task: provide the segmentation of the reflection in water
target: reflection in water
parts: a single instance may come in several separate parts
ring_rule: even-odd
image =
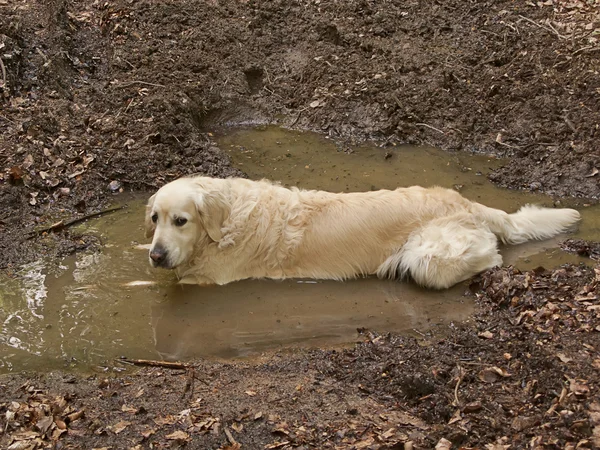
[[[152,309],[153,325],[157,350],[163,358],[176,359],[192,356],[214,355],[224,357],[247,356],[263,350],[300,345],[323,345],[344,344],[355,339],[359,326],[384,331],[410,332],[414,329],[425,330],[438,323],[465,320],[472,311],[472,302],[462,296],[464,286],[441,292],[431,292],[412,285],[370,278],[346,282],[289,280],[279,281],[264,280],[244,281],[219,287],[173,286],[166,292],[170,301],[154,305]]]
[[[406,332],[416,329],[422,331],[438,323],[464,320],[472,310],[471,298],[463,297],[464,284],[444,292],[425,291],[411,284],[369,279],[342,283],[305,280],[267,281],[245,281],[221,287],[178,286],[171,272],[151,269],[147,261],[147,250],[135,249],[141,243],[147,243],[142,230],[145,198],[131,199],[129,208],[91,221],[75,231],[97,234],[106,245],[100,254],[80,253],[61,262],[61,266],[39,262],[25,267],[18,279],[0,278],[0,371],[32,369],[113,367],[116,357],[185,359],[194,356],[240,357],[267,350],[307,345],[342,345],[356,340],[358,327]],[[359,147],[349,154],[338,150],[333,143],[314,134],[291,132],[268,127],[262,130],[235,132],[219,139],[221,146],[229,150],[233,160],[253,178],[265,177],[308,188],[321,188],[335,191],[392,188],[414,184],[462,187],[461,192],[469,198],[511,211],[528,202],[552,205],[552,199],[533,194],[495,189],[484,176],[497,161],[482,156],[453,155],[429,149],[399,148],[384,151],[373,147]],[[502,249],[506,261],[524,269],[544,265],[549,267],[581,259],[556,250],[556,239]],[[593,238],[599,235],[600,217],[597,207],[583,209],[583,224],[576,237]]]

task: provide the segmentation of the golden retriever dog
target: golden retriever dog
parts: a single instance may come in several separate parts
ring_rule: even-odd
[[[168,183],[148,200],[146,215],[146,235],[153,238],[149,255],[150,263],[155,267],[174,269],[182,283],[220,285],[247,278],[305,278],[341,280],[363,276],[376,275],[381,278],[398,278],[409,277],[422,286],[437,289],[447,288],[482,271],[502,264],[497,241],[512,244],[551,237],[569,229],[581,218],[577,210],[544,208],[529,205],[512,214],[467,200],[455,191],[437,187],[431,188],[413,187],[355,193],[335,193],[284,187],[271,182],[232,178],[188,177]]]

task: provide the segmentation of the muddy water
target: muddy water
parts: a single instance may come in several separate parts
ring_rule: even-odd
[[[57,264],[41,261],[23,268],[18,279],[0,278],[0,371],[61,368],[104,371],[118,370],[122,366],[114,360],[119,357],[183,360],[192,357],[246,357],[266,351],[304,346],[327,346],[348,344],[356,339],[358,327],[414,333],[423,332],[437,324],[466,320],[473,309],[471,299],[463,296],[464,284],[443,292],[425,291],[411,284],[369,279],[342,283],[305,280],[267,281],[245,281],[219,287],[178,286],[171,273],[149,268],[146,252],[135,247],[145,241],[142,228],[144,199],[121,199],[129,203],[128,209],[88,222],[80,230],[98,235],[106,245],[100,254],[80,253]],[[234,162],[252,177],[265,177],[304,187],[343,191],[391,188],[413,184],[455,186],[467,197],[510,211],[527,202],[551,204],[550,198],[496,189],[486,181],[485,173],[498,162],[489,158],[451,155],[430,149],[360,147],[345,151],[323,137],[266,127],[262,129],[237,131],[218,138],[219,144],[229,152]],[[551,241],[504,249],[506,261],[525,268],[543,265],[548,267],[580,260],[557,250]],[[583,208],[584,223],[577,235],[588,239],[599,235],[598,208]]]

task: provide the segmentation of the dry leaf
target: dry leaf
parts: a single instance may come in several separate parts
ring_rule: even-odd
[[[570,391],[576,395],[577,396],[584,396],[588,394],[589,394],[590,390],[585,380],[577,380],[569,378],[569,385]]]
[[[144,438],[147,439],[152,435],[155,434],[156,430],[154,429],[150,429],[148,430],[142,431],[141,433]]]
[[[178,430],[166,436],[167,439],[170,440],[185,441],[189,441],[189,434],[181,430]]]
[[[111,427],[110,428],[115,434],[119,434],[120,433],[131,424],[131,422],[125,421],[121,421]]]
[[[235,422],[231,425],[231,426],[233,430],[234,430],[238,433],[239,433],[244,429],[243,424]]]
[[[564,354],[562,353],[558,353],[556,356],[564,363],[568,363],[573,361],[573,359],[568,357]]]
[[[23,171],[20,167],[16,166],[14,166],[10,168],[9,172],[9,176],[12,181],[17,181],[21,180],[23,175]]]
[[[464,413],[469,413],[476,412],[482,409],[482,403],[478,401],[474,401],[476,402],[471,402],[466,405],[463,409]]]
[[[484,382],[491,383],[498,381],[502,377],[508,377],[511,375],[504,370],[498,367],[494,366],[495,367],[491,367],[484,369],[479,372],[478,376],[480,380]]]
[[[123,404],[121,410],[124,412],[132,413],[136,413],[137,412],[137,408],[130,406],[125,405],[127,404]]]
[[[249,396],[255,396],[257,395],[255,391],[248,390],[244,392],[246,393],[245,394]]]
[[[537,421],[537,418],[533,417],[518,416],[513,419],[511,426],[513,429],[519,432],[523,431],[534,426]]]
[[[450,419],[448,423],[450,425],[459,421],[462,419],[461,411],[460,410],[456,410],[452,417]]]
[[[478,336],[486,339],[492,339],[494,336],[495,335],[491,332],[487,330],[486,331],[479,333],[478,332]]]
[[[33,161],[33,156],[30,154],[28,154],[25,159],[21,166],[25,169],[26,169],[30,168],[33,164],[34,160]]]
[[[443,438],[436,444],[435,449],[438,450],[450,450],[452,446],[452,443],[448,440],[444,438]]]

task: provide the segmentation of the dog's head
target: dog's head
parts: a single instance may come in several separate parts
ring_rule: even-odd
[[[200,177],[196,178],[182,178],[165,185],[149,199],[146,209],[145,225],[146,229],[146,237],[153,237],[149,255],[150,263],[155,267],[172,269],[189,261],[196,250],[201,250],[200,246],[207,245],[211,242],[219,242],[222,237],[221,229],[230,212],[230,208],[225,196],[219,188],[223,181],[209,178]]]

